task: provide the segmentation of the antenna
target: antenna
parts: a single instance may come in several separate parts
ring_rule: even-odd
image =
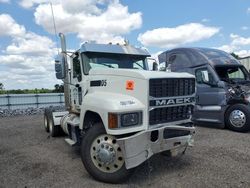
[[[59,51],[58,42],[57,33],[55,21],[54,13],[52,3],[50,2],[51,11],[53,20],[54,31],[55,33],[54,32],[55,35],[56,45],[58,52],[58,56],[60,52]]]

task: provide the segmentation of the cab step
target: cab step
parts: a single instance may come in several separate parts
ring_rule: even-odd
[[[80,143],[80,130],[79,128],[80,122],[74,121],[67,121],[67,124],[69,133],[69,137],[64,140],[69,144],[69,145],[74,146],[78,145],[79,147]]]
[[[71,146],[73,146],[71,147],[78,145],[76,144],[78,143],[73,140],[69,138],[66,138],[65,141]]]

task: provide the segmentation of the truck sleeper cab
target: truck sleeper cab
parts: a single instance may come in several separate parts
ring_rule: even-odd
[[[232,130],[242,132],[246,132],[250,130],[250,78],[249,73],[243,65],[241,65],[239,61],[229,54],[220,50],[205,48],[177,48],[164,52],[159,55],[159,61],[163,63],[161,67],[165,67],[165,63],[174,72],[188,72],[196,76],[197,86],[197,91],[196,106],[194,111],[193,120],[197,124],[201,123],[203,124],[218,125],[223,128],[226,127]]]
[[[62,52],[55,65],[57,78],[64,80],[65,90],[66,111],[56,111],[48,108],[45,112],[44,121],[45,129],[53,136],[57,136],[61,128],[69,137],[65,139],[71,146],[80,145],[81,155],[82,161],[87,171],[97,180],[110,183],[119,183],[127,179],[131,174],[134,168],[148,159],[154,154],[166,151],[174,155],[183,153],[193,142],[193,135],[195,130],[191,122],[192,111],[194,106],[195,92],[195,79],[193,75],[185,73],[186,74],[172,73],[168,74],[156,71],[148,71],[147,62],[148,52],[140,48],[136,48],[127,44],[123,45],[84,43],[80,49],[72,53],[70,57],[70,69],[67,67],[65,42],[62,34]]]

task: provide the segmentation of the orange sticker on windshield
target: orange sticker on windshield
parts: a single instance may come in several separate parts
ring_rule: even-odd
[[[130,80],[126,81],[126,90],[134,90],[134,86],[135,86],[134,82],[135,81]]]

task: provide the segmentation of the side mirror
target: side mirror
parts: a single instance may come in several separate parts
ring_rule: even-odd
[[[222,81],[218,81],[217,83],[217,87],[220,88],[224,88],[225,87],[225,83]]]
[[[153,62],[153,69],[151,70],[155,71],[158,71],[158,64],[155,62]]]
[[[164,62],[162,63],[160,63],[159,68],[160,71],[166,71],[166,63]]]
[[[56,78],[59,79],[64,79],[66,76],[65,63],[65,59],[64,55],[61,54],[57,56],[55,60],[55,66]]]

